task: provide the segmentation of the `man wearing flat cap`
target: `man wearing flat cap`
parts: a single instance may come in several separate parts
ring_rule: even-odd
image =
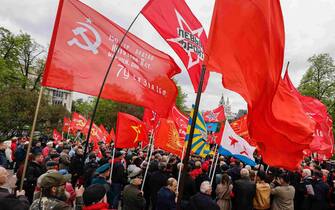
[[[71,206],[64,202],[67,197],[65,193],[65,188],[66,180],[64,176],[58,173],[50,173],[45,175],[41,181],[41,191],[42,193],[40,198],[35,200],[31,205],[30,210],[50,209],[57,210],[70,210],[74,209]],[[82,209],[83,202],[82,199],[82,195],[84,191],[83,187],[79,188],[76,188],[76,209]]]
[[[144,209],[146,202],[146,201],[143,195],[143,192],[139,189],[142,183],[142,169],[141,169],[137,167],[136,168],[132,170],[128,177],[130,180],[130,184],[125,187],[123,193],[123,206],[122,210],[140,210]]]

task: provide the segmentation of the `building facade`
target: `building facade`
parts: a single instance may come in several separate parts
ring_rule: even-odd
[[[52,88],[46,88],[45,92],[48,97],[48,100],[50,104],[57,105],[62,105],[70,112],[71,112],[72,104],[72,99],[73,97],[72,92],[69,91]]]

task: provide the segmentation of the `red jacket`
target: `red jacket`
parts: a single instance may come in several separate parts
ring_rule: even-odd
[[[81,209],[84,210],[108,210],[108,204],[106,203],[97,203],[95,204],[94,204],[90,206],[85,206]]]

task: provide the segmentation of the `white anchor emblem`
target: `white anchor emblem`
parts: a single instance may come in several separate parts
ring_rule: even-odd
[[[90,25],[91,21],[92,20],[88,19],[85,21],[88,23],[76,22],[79,24],[85,27],[78,27],[73,30],[74,35],[80,35],[86,44],[86,45],[83,44],[79,42],[80,41],[76,38],[74,38],[68,41],[67,44],[70,46],[74,45],[74,44],[81,48],[85,50],[92,51],[93,54],[97,54],[98,52],[98,48],[101,44],[101,38],[98,32]],[[93,44],[91,41],[86,34],[87,30],[88,28],[94,35],[96,40]]]

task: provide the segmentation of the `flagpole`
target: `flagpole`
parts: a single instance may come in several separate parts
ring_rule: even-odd
[[[150,160],[151,160],[154,149],[154,131],[151,136],[151,148],[149,158],[148,163],[146,167],[145,173],[143,179],[141,189],[141,191],[143,191],[145,182],[146,180],[147,175],[150,164]]]
[[[129,31],[139,16],[141,12],[142,11],[140,11],[133,20],[125,33],[120,41],[119,45],[118,45],[116,50],[107,69],[105,76],[100,89],[99,93],[97,97],[97,100],[95,104],[91,119],[86,140],[88,142],[90,137],[91,131],[95,117],[97,109],[100,99],[103,89],[108,77],[110,71],[113,63],[119,50]],[[88,146],[89,144],[87,143],[85,147],[84,153],[83,164],[84,164],[85,159],[88,152]]]
[[[180,165],[178,176],[177,189],[176,191],[178,192],[179,188],[180,181],[182,169],[183,168],[183,164]],[[183,159],[184,157],[185,147],[183,144],[183,149],[182,153],[181,162],[180,162],[181,164]]]
[[[29,156],[32,144],[33,139],[33,135],[35,130],[37,118],[40,106],[41,99],[43,94],[43,86],[41,86],[40,90],[37,104],[33,121],[32,129],[30,134],[30,138],[28,146],[26,153],[26,155],[23,170],[21,178],[20,187],[20,191],[22,191],[23,187],[23,185],[26,173]]]
[[[181,209],[180,202],[181,204],[181,199],[183,195],[184,190],[184,186],[185,182],[189,159],[189,154],[190,156],[192,142],[195,128],[196,121],[198,113],[199,106],[200,102],[203,84],[204,80],[204,76],[206,71],[206,69],[205,65],[202,65],[201,75],[196,98],[193,114],[189,137],[187,145],[186,152],[185,156],[183,160],[183,164],[182,177],[180,183],[180,190],[178,194],[177,203],[177,210],[179,210]]]
[[[217,153],[216,158],[216,159],[213,172],[211,179],[211,182],[210,182],[212,186],[213,182],[215,175],[216,170],[217,166],[216,168],[218,161],[219,157],[219,153]]]
[[[115,149],[116,151],[115,145],[114,145],[112,157],[111,169],[110,170],[109,182],[111,183],[113,169],[114,163],[115,153]]]
[[[68,138],[70,129],[70,125],[67,132],[67,140]]]
[[[209,173],[209,176],[211,176],[213,168],[213,167],[215,160],[217,150],[218,144],[216,144],[215,148],[212,162]]]

